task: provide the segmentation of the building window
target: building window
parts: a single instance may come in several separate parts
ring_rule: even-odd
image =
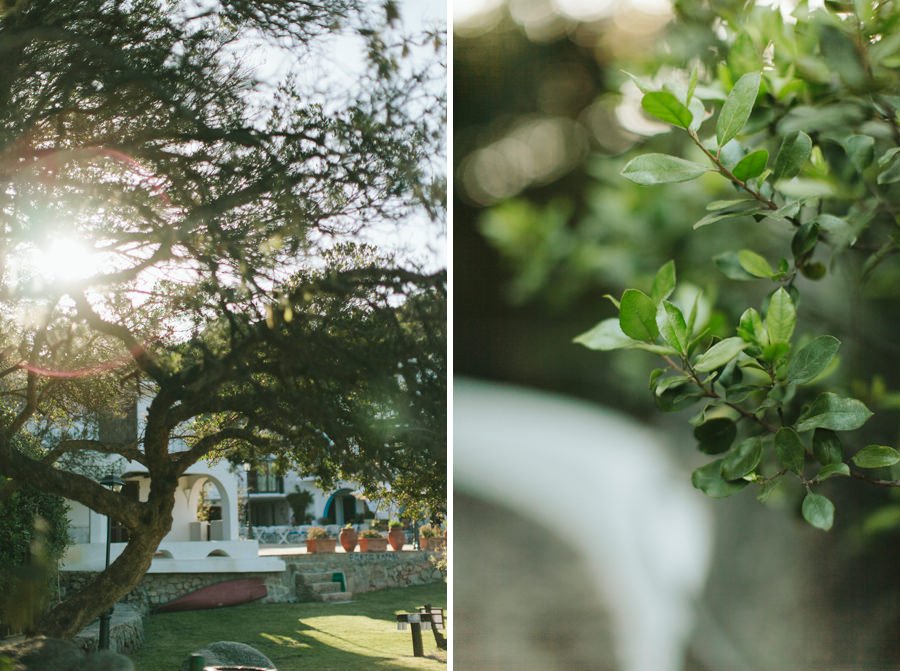
[[[266,463],[249,472],[248,475],[248,487],[250,493],[284,493],[284,483],[283,476],[276,474],[274,464]]]

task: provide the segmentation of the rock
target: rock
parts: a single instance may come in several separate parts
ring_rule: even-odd
[[[43,637],[36,637],[0,646],[0,661],[5,659],[12,662],[11,667],[2,667],[11,671],[134,671],[134,667],[129,659],[114,652],[108,651],[87,655],[78,646],[71,642]]]
[[[239,642],[227,641],[218,641],[193,652],[203,656],[206,666],[237,666],[244,667],[249,671],[277,671],[273,663],[263,654],[251,646]],[[189,671],[190,658],[186,658],[182,663],[181,671]]]

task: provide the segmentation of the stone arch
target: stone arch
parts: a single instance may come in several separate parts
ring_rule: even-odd
[[[219,504],[221,508],[221,522],[219,526],[222,530],[219,537],[211,531],[210,540],[232,540],[232,522],[236,518],[237,508],[237,501],[233,501],[225,484],[217,476],[210,474],[204,474],[196,477],[190,487],[188,494],[188,509],[195,522],[196,514],[203,489],[207,484],[211,484],[217,489],[219,496]]]
[[[218,550],[214,550],[207,555],[207,557],[212,557],[216,558],[221,557],[231,557],[228,553],[220,549],[216,549]]]

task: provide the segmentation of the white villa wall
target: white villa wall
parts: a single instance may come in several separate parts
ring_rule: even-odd
[[[223,460],[214,464],[199,462],[180,478],[175,496],[172,528],[158,548],[162,555],[154,560],[149,572],[237,572],[283,570],[283,563],[276,559],[258,557],[258,543],[253,540],[241,540],[239,524],[239,506],[245,505],[248,496],[246,474]],[[101,570],[105,561],[107,533],[107,518],[76,502],[70,502],[69,523],[74,542],[63,559],[62,569],[73,571]],[[307,512],[312,515],[315,523],[325,515],[326,507],[337,493],[355,493],[358,488],[354,483],[341,482],[330,492],[322,491],[311,478],[306,478],[295,472],[284,474],[284,493],[250,493],[251,501],[269,501],[275,504],[276,525],[292,525],[292,511],[285,497],[297,488],[311,492],[314,500]],[[111,470],[128,482],[138,482],[138,499],[145,502],[149,497],[150,480],[145,467],[137,462],[110,461],[115,466]],[[207,489],[207,502],[220,507],[222,520],[209,523],[198,521],[197,514],[204,486],[211,482],[216,486]],[[143,394],[137,401],[138,433],[142,432],[151,398]],[[393,513],[384,505],[368,504],[378,518],[385,519]],[[185,451],[188,447],[181,439],[170,442],[170,452]],[[125,543],[113,543],[111,547],[111,562],[123,550]],[[356,499],[356,514],[362,514],[365,509],[364,500]],[[338,505],[337,522],[343,525],[343,512]]]

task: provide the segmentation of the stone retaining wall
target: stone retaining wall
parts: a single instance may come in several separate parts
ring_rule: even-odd
[[[360,593],[383,589],[437,582],[443,579],[443,574],[434,564],[435,553],[419,551],[399,552],[311,554],[288,555],[280,557],[286,563],[286,570],[278,573],[240,573],[146,574],[140,583],[122,601],[136,607],[145,613],[157,606],[205,586],[228,580],[257,577],[263,579],[269,594],[264,601],[272,603],[292,602],[297,600],[294,588],[296,573],[306,571],[342,571],[347,579],[347,591]],[[94,575],[88,572],[60,572],[62,595],[78,588]]]
[[[347,592],[360,593],[389,588],[393,588],[437,582],[444,578],[442,573],[434,564],[434,553],[414,551],[404,552],[343,553],[285,556],[281,557],[287,565],[286,575],[291,579],[297,572],[310,571],[334,572],[342,571],[347,579]]]

